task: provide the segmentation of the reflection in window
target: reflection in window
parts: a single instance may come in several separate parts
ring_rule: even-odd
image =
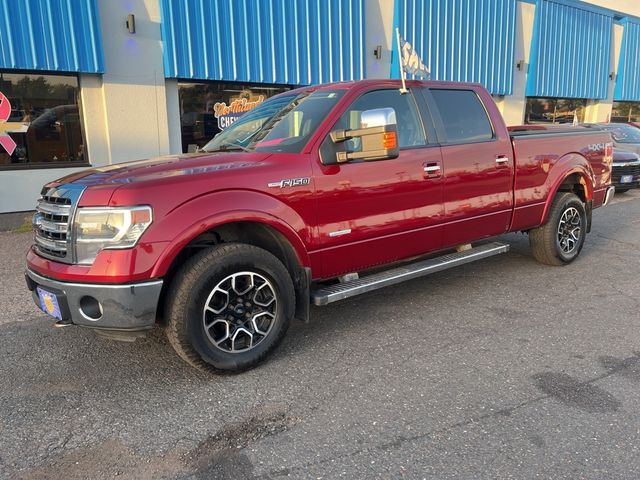
[[[611,123],[613,124],[601,125],[600,128],[610,132],[614,142],[624,144],[640,144],[640,129],[634,126],[618,123]]]
[[[493,129],[484,106],[474,91],[470,90],[460,90],[438,89],[433,88],[431,93],[438,109],[446,135],[446,143],[467,143],[488,141],[494,137]]]
[[[585,109],[587,104],[587,99],[538,98],[528,97],[525,112],[525,123],[530,124],[542,123],[563,124],[582,123],[584,120]]]
[[[182,152],[192,152],[202,147],[217,134],[231,125],[243,114],[259,105],[268,98],[279,93],[289,90],[286,86],[255,85],[214,82],[203,82],[201,83],[179,83],[179,97],[182,143]]]
[[[401,94],[398,89],[387,89],[368,92],[355,100],[337,122],[333,129],[356,129],[363,128],[361,121],[362,111],[385,108],[393,108],[398,126],[398,141],[401,148],[405,147],[422,146],[426,144],[426,137],[412,94]],[[360,139],[354,139],[344,142],[346,148],[351,151],[357,151],[361,150]]]
[[[611,117],[611,122],[623,123],[630,122],[640,122],[640,102],[613,102],[613,105]]]
[[[79,89],[77,76],[65,75],[44,75],[0,72],[0,92],[7,98],[11,105],[10,113],[6,121],[0,123],[0,135],[8,135],[17,146],[11,155],[0,147],[0,168],[27,168],[39,166],[66,166],[87,164],[83,138],[79,102]]]
[[[284,94],[270,99],[246,114],[231,126],[215,136],[213,140],[203,147],[203,151],[238,150],[249,150],[276,152],[300,152],[325,118],[343,95],[344,90],[326,90],[322,89],[312,92],[303,92]]]

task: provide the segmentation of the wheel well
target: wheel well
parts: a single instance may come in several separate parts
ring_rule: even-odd
[[[578,173],[574,173],[566,177],[561,184],[557,192],[570,192],[576,194],[585,204],[587,201],[587,193],[586,184],[583,176]]]
[[[289,272],[293,281],[297,296],[296,307],[297,314],[302,300],[300,293],[304,293],[304,289],[308,288],[303,274],[304,269],[294,249],[285,236],[271,226],[255,222],[235,222],[218,226],[201,234],[186,245],[174,259],[164,278],[163,287],[157,311],[160,317],[162,314],[168,289],[180,266],[184,264],[186,260],[203,249],[223,243],[243,243],[261,248],[271,253],[282,262]]]
[[[592,219],[592,200],[588,199],[587,192],[586,182],[583,176],[577,172],[566,177],[563,181],[558,190],[558,192],[570,192],[576,194],[581,199],[584,204],[587,217],[587,223],[586,230],[588,234],[591,231]]]

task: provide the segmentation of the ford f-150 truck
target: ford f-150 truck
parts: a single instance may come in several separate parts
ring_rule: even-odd
[[[34,218],[35,242],[27,256],[26,280],[37,305],[57,320],[56,326],[81,325],[111,337],[132,338],[160,324],[179,355],[193,366],[220,371],[239,371],[256,365],[277,346],[293,318],[308,320],[311,304],[321,305],[506,251],[509,246],[489,239],[507,232],[528,232],[534,258],[549,265],[566,265],[578,256],[591,226],[592,210],[607,203],[613,194],[611,184],[612,141],[608,132],[576,128],[540,130],[524,127],[508,130],[489,93],[478,84],[409,81],[405,92],[394,80],[367,80],[301,88],[277,95],[244,115],[208,143],[201,151],[86,170],[45,185]]]

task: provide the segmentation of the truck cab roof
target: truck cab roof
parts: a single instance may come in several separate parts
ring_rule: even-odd
[[[367,89],[373,87],[394,87],[400,89],[402,86],[402,81],[399,79],[366,79],[362,80],[335,82],[326,84],[301,87],[284,93],[279,95],[287,94],[298,91],[310,91],[340,89],[351,89],[355,88],[362,89]],[[437,81],[427,80],[406,80],[406,87],[413,87],[450,88],[461,89],[471,89],[484,88],[480,83],[460,82]]]

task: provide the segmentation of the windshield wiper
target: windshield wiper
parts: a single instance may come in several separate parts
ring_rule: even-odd
[[[309,93],[305,94],[302,94],[298,96],[290,103],[277,113],[256,132],[250,137],[252,139],[251,144],[255,145],[265,138],[278,123],[283,118],[300,104],[302,100],[309,96]]]

